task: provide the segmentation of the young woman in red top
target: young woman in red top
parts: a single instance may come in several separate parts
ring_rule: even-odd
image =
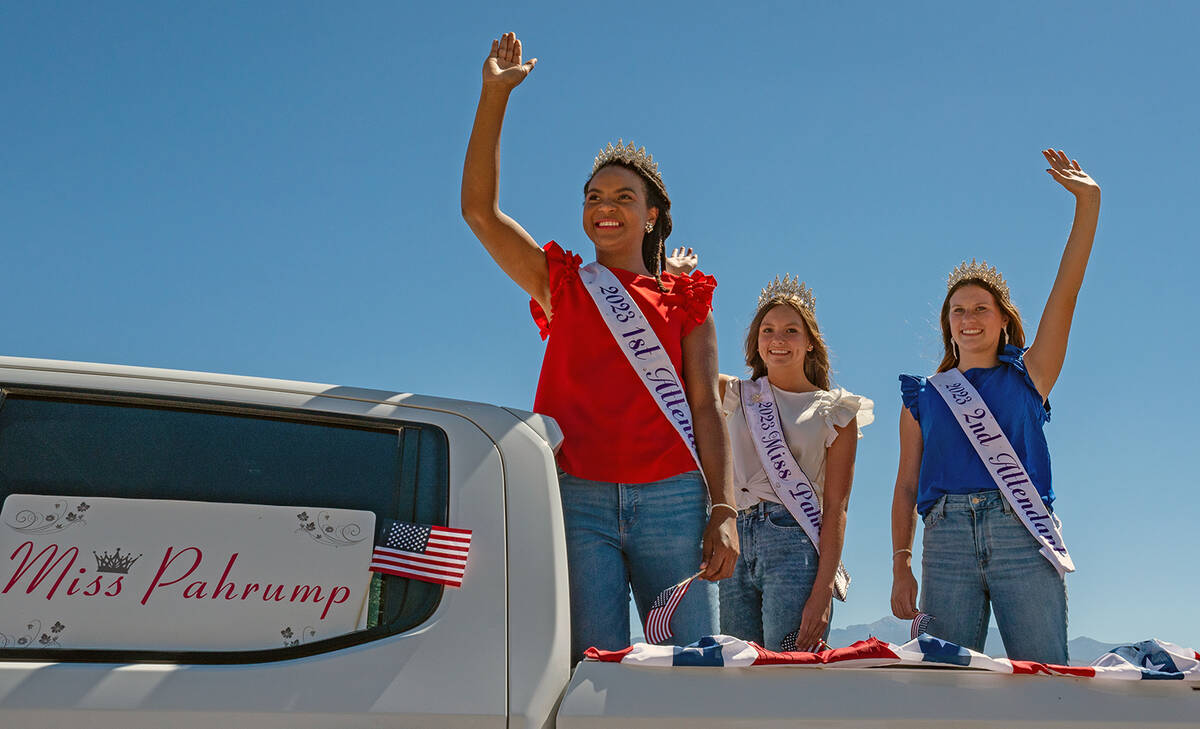
[[[581,258],[551,242],[542,247],[498,205],[499,138],[508,97],[533,69],[537,59],[522,60],[521,42],[510,32],[494,43],[484,66],[480,100],[465,159],[461,199],[463,216],[500,268],[532,298],[531,309],[547,344],[534,410],[555,417],[566,436],[558,458],[570,573],[573,660],[589,646],[615,650],[629,644],[628,595],[631,587],[643,619],[658,593],[698,572],[706,582],[695,582],[679,604],[671,623],[675,643],[686,643],[718,630],[715,581],[730,576],[738,554],[728,441],[719,407],[715,327],[710,310],[714,279],[700,274],[677,276],[663,273],[664,241],[671,231],[670,202],[655,165],[642,149],[620,148],[602,152],[584,189],[583,229],[595,247],[596,260],[613,273],[650,324],[682,383],[692,418],[695,446],[703,468],[703,479],[684,440],[663,413],[619,347],[579,276]]]

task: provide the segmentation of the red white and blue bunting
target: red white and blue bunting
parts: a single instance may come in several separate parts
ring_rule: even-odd
[[[738,667],[784,665],[825,669],[886,667],[954,666],[1011,674],[1063,676],[1127,680],[1179,680],[1200,683],[1200,653],[1171,643],[1154,639],[1116,648],[1100,657],[1089,666],[1065,666],[991,657],[925,634],[900,646],[873,638],[844,647],[815,653],[767,651],[753,642],[722,635],[708,636],[688,646],[662,646],[639,643],[617,652],[589,648],[584,655],[590,660],[657,667],[689,666]]]

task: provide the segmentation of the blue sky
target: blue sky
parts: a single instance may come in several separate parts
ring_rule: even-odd
[[[538,238],[589,253],[580,222],[581,187],[597,149],[617,137],[636,140],[656,155],[674,203],[672,243],[694,245],[720,284],[715,301],[723,372],[742,374],[739,349],[760,286],[780,272],[797,273],[813,287],[839,384],[877,400],[877,419],[861,442],[844,559],[856,579],[849,604],[837,606],[834,625],[872,621],[889,612],[890,556],[888,513],[897,460],[898,372],[929,373],[938,359],[937,315],[948,270],[964,258],[983,257],[1004,271],[1031,332],[1050,288],[1071,218],[1072,198],[1045,174],[1040,148],[1062,147],[1099,181],[1105,194],[1099,230],[1049,428],[1060,516],[1079,571],[1068,578],[1071,634],[1113,641],[1154,636],[1200,648],[1193,546],[1200,503],[1188,465],[1197,403],[1195,172],[1200,165],[1195,37],[1200,9],[1189,3],[745,3],[477,4],[318,2],[105,4],[62,2],[0,5],[0,221],[4,316],[0,329],[5,354],[204,370],[376,387],[531,407],[542,348],[523,297],[489,260],[458,215],[458,177],[490,38],[514,29],[540,64],[511,102],[503,143],[502,206]]]

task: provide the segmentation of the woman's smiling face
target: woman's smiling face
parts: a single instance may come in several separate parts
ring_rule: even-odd
[[[974,353],[994,353],[998,347],[1000,335],[1008,323],[1008,318],[999,307],[994,296],[980,285],[967,284],[954,291],[950,298],[947,312],[951,337],[961,352]]]
[[[768,370],[781,367],[798,366],[802,368],[805,357],[812,347],[804,320],[794,308],[785,304],[779,304],[770,309],[762,318],[758,331],[758,352]]]
[[[583,214],[583,225],[585,232],[598,251],[621,252],[636,250],[640,251],[647,223],[654,224],[658,215],[658,208],[648,207],[645,183],[635,172],[618,165],[609,165],[597,171],[586,187]]]

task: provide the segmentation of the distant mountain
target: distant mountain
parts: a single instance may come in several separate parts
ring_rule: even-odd
[[[1086,636],[1081,636],[1068,640],[1068,650],[1072,665],[1087,665],[1103,654],[1108,652],[1113,648],[1126,643],[1102,643]]]
[[[859,640],[864,640],[873,635],[883,641],[900,644],[910,640],[910,621],[902,621],[890,615],[868,624],[858,624],[831,630],[828,642],[833,647],[845,646]],[[1103,643],[1088,637],[1082,636],[1068,640],[1068,651],[1072,665],[1087,665],[1106,652],[1123,643]],[[1006,653],[998,630],[993,626],[988,632],[983,653],[993,657],[1005,657]]]

